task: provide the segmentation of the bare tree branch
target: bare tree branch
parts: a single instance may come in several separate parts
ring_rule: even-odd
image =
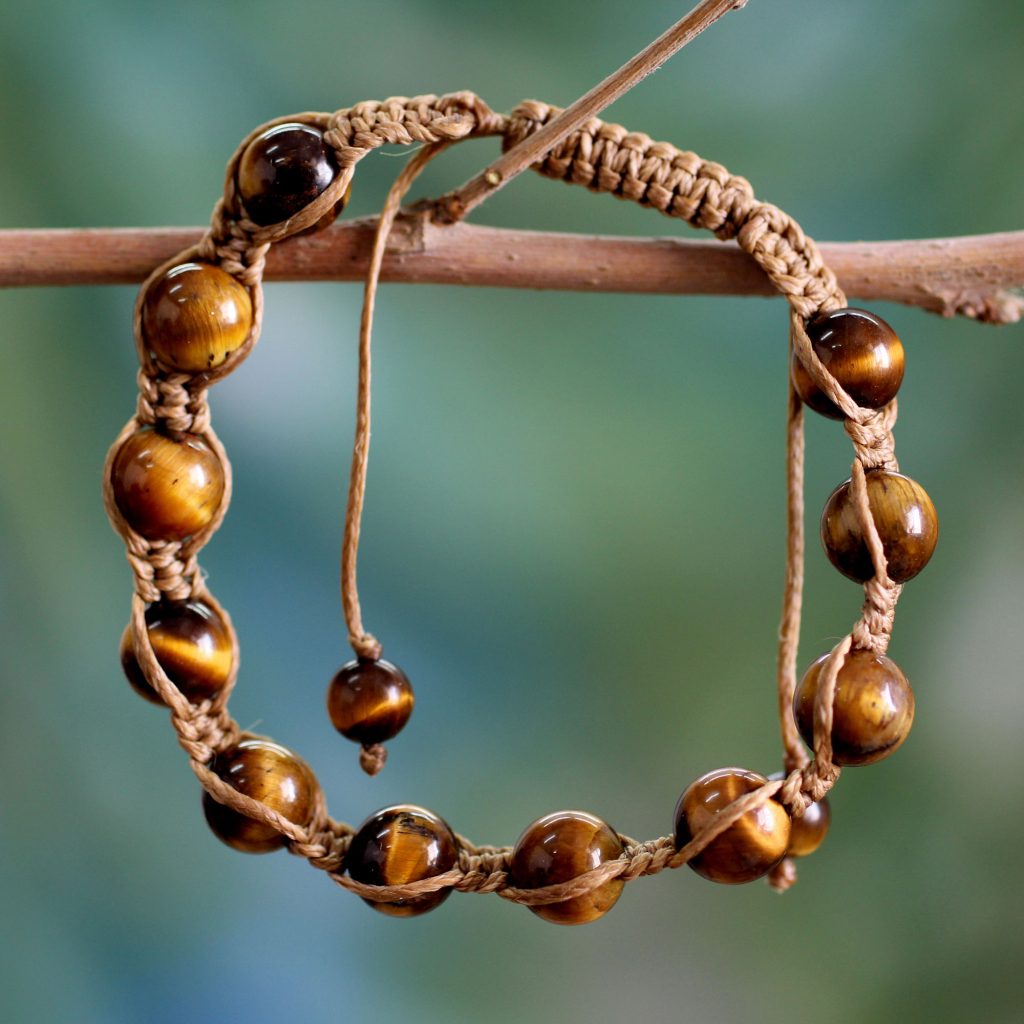
[[[436,226],[423,214],[403,216],[392,233],[381,279],[385,281],[584,291],[680,294],[771,295],[772,287],[756,263],[732,243],[662,238],[609,237],[499,229],[472,225]],[[962,315],[993,323],[1017,322],[1024,313],[1024,301],[1006,289],[1024,288],[1024,231],[944,239],[819,244],[825,261],[834,269],[845,292],[860,299],[894,301],[947,316]],[[155,267],[202,236],[201,228],[0,231],[0,286],[138,283]],[[362,280],[365,276],[375,221],[369,218],[345,223],[314,235],[295,238],[275,245],[267,256],[267,280]]]

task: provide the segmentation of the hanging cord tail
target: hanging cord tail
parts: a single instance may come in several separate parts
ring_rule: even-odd
[[[794,719],[793,700],[796,686],[797,662],[803,594],[805,542],[804,519],[804,467],[805,445],[803,405],[789,374],[787,361],[788,392],[786,460],[787,504],[787,537],[785,581],[777,660],[778,711],[784,751],[784,769],[787,774],[804,767],[808,760]]]
[[[365,286],[360,328],[356,421],[341,556],[341,598],[350,643],[357,657],[369,660],[380,659],[383,645],[363,627],[357,584],[357,561],[362,511],[364,506],[371,423],[371,338],[376,292],[390,231],[400,210],[401,200],[426,165],[451,143],[445,140],[422,147],[411,157],[389,190],[378,222]]]

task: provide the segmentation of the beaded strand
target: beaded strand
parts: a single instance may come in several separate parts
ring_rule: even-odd
[[[226,710],[238,667],[238,642],[229,617],[206,588],[197,554],[220,525],[231,497],[231,465],[210,424],[207,390],[246,359],[261,332],[263,262],[272,243],[328,226],[345,208],[358,160],[385,143],[425,145],[393,190],[377,233],[380,254],[407,184],[437,149],[469,137],[500,135],[506,148],[544,125],[558,110],[531,100],[504,117],[470,93],[359,104],[332,114],[306,113],[268,123],[247,136],[228,164],[224,191],[204,239],[155,270],[139,291],[134,324],[140,366],[137,411],[113,444],[104,467],[104,499],[113,527],[124,540],[135,583],[131,619],[119,645],[121,662],[131,686],[151,703],[164,704],[203,789],[203,811],[213,834],[237,850],[257,854],[288,847],[382,913],[412,917],[439,906],[453,890],[498,893],[556,924],[582,924],[607,914],[629,880],[686,864],[709,880],[735,885],[765,876],[780,891],[796,880],[792,859],[813,853],[825,836],[830,816],[826,795],[843,767],[875,763],[897,750],[911,730],[915,701],[905,675],[886,655],[899,590],[927,564],[938,538],[936,511],[922,487],[898,471],[892,435],[905,355],[895,331],[875,314],[851,308],[813,243],[785,213],[756,199],[748,183],[713,163],[595,118],[537,163],[539,173],[635,201],[735,241],[756,259],[791,306],[788,443],[789,549],[778,667],[784,772],[770,777],[735,767],[709,772],[688,786],[676,805],[670,836],[639,843],[588,813],[564,810],[535,820],[512,847],[474,846],[434,813],[408,804],[384,808],[355,828],[330,819],[315,774],[300,757],[270,740],[241,732]],[[849,634],[795,678],[803,568],[803,406],[843,423],[856,451],[850,477],[829,496],[821,521],[821,539],[832,565],[865,588],[862,614]],[[382,657],[381,643],[363,629],[353,578],[366,454],[357,435],[345,537],[354,536],[344,609],[355,656],[328,685],[328,714],[340,733],[360,745],[362,767],[373,774],[384,765],[383,743],[397,735],[413,713],[413,688],[403,671]],[[369,421],[369,325],[379,259],[368,283],[360,367],[360,410]]]

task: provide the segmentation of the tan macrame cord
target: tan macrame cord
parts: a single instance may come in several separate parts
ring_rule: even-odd
[[[124,540],[135,583],[131,614],[132,646],[145,677],[170,709],[172,725],[202,787],[217,801],[287,836],[290,851],[323,870],[342,887],[377,902],[401,901],[449,887],[464,892],[495,892],[509,900],[530,905],[556,903],[590,891],[617,877],[625,881],[684,865],[745,814],[776,797],[796,815],[827,793],[840,773],[832,761],[830,738],[835,680],[850,650],[863,648],[882,653],[887,647],[900,588],[889,579],[879,537],[867,501],[864,470],[896,467],[892,430],[896,417],[896,401],[879,411],[858,408],[816,357],[803,325],[813,314],[846,306],[846,299],[814,243],[786,213],[756,199],[748,182],[715,163],[593,118],[533,165],[541,174],[640,203],[736,242],[758,262],[791,307],[790,344],[814,381],[843,412],[854,449],[852,490],[858,517],[876,574],[866,585],[861,616],[824,666],[815,703],[813,757],[807,757],[792,716],[803,578],[803,411],[790,383],[787,419],[787,566],[776,676],[786,775],[731,803],[680,850],[670,836],[642,842],[623,836],[625,854],[567,882],[536,889],[515,889],[508,880],[511,847],[477,846],[460,836],[459,864],[447,873],[399,886],[365,886],[342,872],[353,828],[330,818],[320,792],[310,822],[296,824],[224,782],[209,766],[215,755],[236,745],[243,734],[226,709],[239,664],[237,641],[228,616],[206,589],[197,554],[223,521],[231,496],[230,462],[210,423],[205,391],[246,358],[259,337],[263,309],[262,272],[270,245],[318,223],[345,196],[359,159],[385,144],[422,145],[392,186],[378,225],[366,287],[361,325],[357,418],[342,553],[342,600],[350,642],[358,657],[379,658],[382,645],[364,628],[356,581],[356,566],[370,436],[370,343],[375,294],[386,243],[404,194],[427,162],[448,145],[470,137],[500,135],[505,149],[538,130],[559,111],[535,100],[522,103],[508,116],[497,114],[471,92],[360,103],[332,114],[303,113],[263,124],[243,140],[228,164],[224,190],[204,239],[155,270],[141,290],[133,321],[140,364],[138,409],[109,450],[104,470],[103,497],[112,525]],[[148,541],[130,528],[115,503],[110,469],[128,435],[149,424],[175,438],[191,432],[204,438],[225,469],[225,494],[210,526],[183,542]],[[215,370],[194,375],[169,372],[150,356],[141,331],[141,302],[147,286],[170,267],[190,258],[215,263],[247,287],[253,302],[253,327],[243,345]],[[319,128],[335,152],[340,172],[324,192],[288,221],[264,228],[249,220],[235,189],[236,167],[246,145],[271,126],[296,121]],[[167,676],[154,655],[145,624],[146,604],[162,599],[199,598],[211,604],[227,624],[233,642],[233,676],[215,699],[192,706]],[[786,860],[769,877],[780,891],[796,880],[792,861]],[[380,770],[383,749],[363,751],[363,768]]]

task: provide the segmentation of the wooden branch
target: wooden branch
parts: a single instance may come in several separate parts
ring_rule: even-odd
[[[501,229],[462,224],[438,228],[423,214],[402,216],[393,230],[383,268],[383,281],[562,290],[672,294],[771,295],[773,288],[755,262],[732,243],[676,239],[593,236]],[[1004,289],[1024,287],[1024,231],[917,241],[821,243],[821,252],[847,293],[860,299],[894,301],[947,316],[962,315],[993,323],[1017,322],[1024,313],[1024,300]],[[108,284],[139,283],[155,267],[200,238],[201,228],[164,228],[158,229],[0,230],[0,286]],[[268,281],[354,281],[364,279],[376,220],[368,218],[341,224],[318,234],[290,239],[273,246],[266,261]]]
[[[468,182],[437,201],[434,217],[439,221],[453,223],[462,219],[474,208],[528,167],[535,163],[589,119],[595,116],[650,74],[729,11],[744,7],[748,0],[702,0],[689,13],[625,64],[564,110],[538,131],[519,142]]]

